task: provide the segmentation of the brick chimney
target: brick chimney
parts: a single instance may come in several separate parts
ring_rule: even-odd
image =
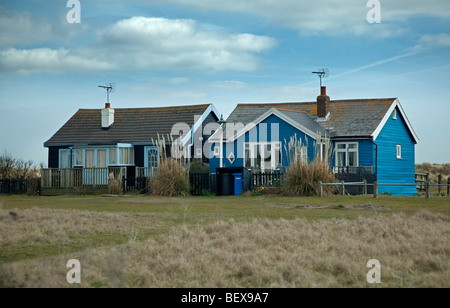
[[[317,97],[317,116],[320,118],[324,118],[328,115],[329,109],[330,98],[326,93],[326,88],[327,87],[323,86],[321,88],[321,95]]]
[[[114,118],[115,110],[111,108],[109,103],[106,103],[105,105],[105,109],[102,109],[101,112],[101,120],[102,128],[109,128],[114,122]]]

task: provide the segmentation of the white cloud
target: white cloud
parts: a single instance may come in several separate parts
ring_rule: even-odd
[[[243,82],[231,80],[226,80],[228,81],[218,81],[211,83],[212,86],[216,88],[233,89],[241,88],[245,88],[249,87],[249,85]]]
[[[231,12],[238,12],[260,16],[280,26],[296,29],[304,35],[320,34],[339,35],[351,34],[356,35],[363,35],[369,33],[374,36],[388,37],[398,35],[404,31],[395,25],[396,21],[407,19],[414,16],[426,16],[446,18],[450,17],[450,0],[409,0],[381,1],[381,8],[382,24],[369,24],[366,19],[367,14],[371,9],[366,7],[368,0],[348,0],[344,1],[328,0],[312,0],[308,1],[298,0],[253,0],[249,1],[233,0],[224,1],[220,0],[208,0],[204,1],[194,0],[166,0],[171,2],[185,5],[205,11],[209,10]]]
[[[63,49],[21,49],[11,48],[0,52],[0,68],[9,72],[28,73],[48,72],[52,73],[73,72],[90,72],[102,70],[117,70],[122,69],[133,70],[174,69],[209,69],[219,71],[226,70],[249,71],[256,70],[259,64],[255,54],[270,49],[276,44],[275,40],[269,37],[250,34],[234,34],[201,30],[198,24],[192,20],[173,20],[158,18],[135,17],[120,21],[98,32],[93,46],[82,49],[67,50]]]
[[[120,21],[108,28],[99,32],[96,45],[113,50],[113,60],[127,67],[147,69],[206,68],[216,70],[227,70],[250,71],[257,68],[258,62],[253,54],[272,48],[275,44],[275,40],[268,37],[249,34],[233,34],[201,30],[197,23],[192,20],[173,20],[158,18],[134,17],[130,19]]]
[[[9,47],[19,45],[27,45],[52,39],[53,34],[52,27],[48,22],[34,18],[30,13],[24,12],[9,12],[0,7],[0,46],[7,46]]]
[[[450,34],[446,33],[440,33],[442,34],[432,35],[425,35],[421,37],[418,43],[415,47],[414,49],[417,50],[429,49],[445,47],[450,47]]]
[[[47,48],[29,49],[18,49],[12,48],[0,52],[0,70],[4,72],[11,72],[21,74],[46,73],[58,73],[73,72],[80,73],[88,71],[113,69],[111,64],[99,60],[94,57],[90,57],[91,52],[78,51],[74,52],[64,49],[55,50]]]

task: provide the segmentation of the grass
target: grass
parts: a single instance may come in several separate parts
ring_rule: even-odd
[[[342,242],[346,237],[352,238],[344,248],[365,259],[365,241],[376,243],[375,237],[382,228],[396,240],[381,240],[379,248],[391,247],[383,254],[384,263],[393,266],[393,276],[383,281],[392,286],[449,286],[448,277],[449,230],[450,198],[390,197],[385,195],[376,200],[369,196],[320,198],[316,197],[296,198],[273,196],[245,197],[190,197],[168,198],[138,196],[106,197],[94,196],[34,197],[16,196],[2,197],[0,203],[0,278],[0,286],[33,286],[37,278],[45,281],[44,286],[66,286],[65,281],[45,280],[47,276],[67,274],[65,266],[54,270],[55,265],[71,258],[78,258],[88,265],[85,287],[124,286],[214,286],[281,286],[361,286],[359,280],[355,278],[355,266],[340,258],[345,251],[332,244],[330,237]],[[311,243],[300,250],[297,237],[312,231],[322,233],[321,248],[314,249]],[[312,259],[318,259],[307,270],[309,282],[301,283],[301,268]],[[260,257],[261,249],[278,251],[278,243],[293,244],[282,248],[275,256]],[[211,248],[228,266],[223,269],[209,256]],[[352,230],[367,226],[366,236],[374,232],[374,237],[358,237]],[[233,268],[228,251],[236,251],[238,267]],[[338,257],[339,261],[323,258],[328,250]],[[262,241],[272,232],[274,238],[267,242]],[[399,252],[408,242],[411,249]],[[289,272],[298,274],[300,278],[290,277]],[[405,261],[408,265],[402,266],[397,259]],[[123,269],[110,272],[116,265]],[[10,211],[17,213],[17,217],[11,216]],[[153,272],[156,268],[160,271],[157,275]],[[396,231],[403,232],[397,238]],[[289,266],[289,258],[295,262]],[[40,270],[33,269],[37,263]],[[246,254],[246,245],[251,248]],[[105,256],[112,259],[104,262]],[[302,255],[309,257],[302,261]],[[210,279],[200,275],[215,277]],[[278,264],[278,258],[284,262]],[[375,231],[370,226],[377,226]],[[401,274],[404,269],[408,274]],[[269,269],[263,270],[265,264]]]

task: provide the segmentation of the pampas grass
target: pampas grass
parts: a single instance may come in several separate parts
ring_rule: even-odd
[[[190,193],[189,174],[180,155],[181,151],[180,147],[175,144],[171,138],[172,150],[172,157],[168,157],[165,138],[158,136],[158,140],[152,142],[158,146],[160,157],[159,173],[151,180],[151,190],[153,195],[166,197],[181,196],[186,196]]]
[[[284,184],[283,190],[286,195],[293,196],[311,196],[318,195],[318,184],[320,181],[324,183],[334,183],[336,180],[335,176],[330,171],[329,163],[326,159],[322,160],[318,158],[311,162],[304,161],[301,155],[302,144],[302,140],[297,138],[297,135],[293,135],[288,144],[285,140],[285,151],[287,154],[290,163],[286,173],[286,180]],[[335,192],[335,187],[329,186],[324,186],[324,194],[331,194]],[[321,136],[317,136],[316,140],[322,140]],[[332,148],[328,140],[328,149]],[[327,157],[331,157],[330,150]]]

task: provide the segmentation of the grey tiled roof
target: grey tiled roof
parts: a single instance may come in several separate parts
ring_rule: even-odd
[[[369,137],[374,132],[381,122],[383,118],[396,98],[390,98],[386,99],[369,99],[347,100],[332,100],[329,105],[330,115],[326,122],[320,122],[320,125],[328,131],[332,137]],[[303,112],[307,113],[313,117],[317,116],[317,102],[306,102],[304,103],[280,103],[258,104],[239,104],[227,119],[227,122],[242,123],[245,125],[254,121],[266,112],[271,108],[285,109]]]
[[[177,123],[187,123],[191,128],[194,123],[194,116],[201,116],[207,109],[210,105],[207,104],[203,105],[171,107],[149,108],[137,108],[115,109],[115,117],[113,126],[108,129],[102,129],[101,124],[101,109],[81,109],[54,135],[43,145],[50,146],[60,144],[110,144],[140,142],[150,142],[154,139],[158,139],[158,134],[166,138],[171,132],[173,125]]]
[[[320,125],[308,114],[304,112],[293,111],[288,109],[277,108],[275,109],[281,112],[293,120],[309,130],[315,134],[318,134],[325,137],[329,135],[327,131]]]

